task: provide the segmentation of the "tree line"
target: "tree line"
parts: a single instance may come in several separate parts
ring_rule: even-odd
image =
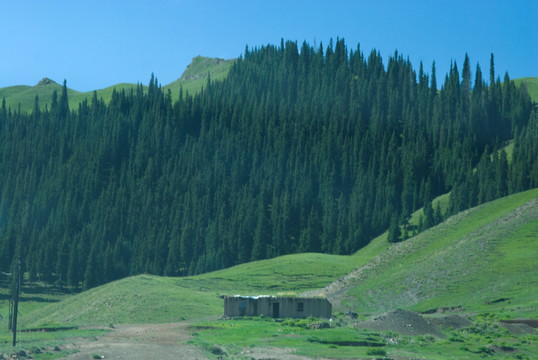
[[[50,109],[40,110],[38,97],[32,113],[6,108],[4,100],[0,113],[0,267],[7,270],[20,255],[31,280],[39,279],[76,288],[89,288],[132,274],[147,273],[175,276],[201,273],[251,261],[297,252],[353,253],[385,230],[407,224],[412,212],[424,206],[426,216],[421,229],[432,226],[448,215],[489,200],[538,186],[538,126],[534,108],[525,87],[517,88],[506,73],[502,83],[495,73],[492,54],[488,84],[478,64],[472,78],[469,58],[466,54],[461,73],[455,61],[438,88],[434,62],[428,75],[421,63],[418,71],[397,51],[385,64],[377,50],[365,56],[359,46],[349,50],[342,38],[323,47],[289,41],[245,50],[224,81],[209,81],[198,95],[181,91],[177,100],[161,88],[153,74],[146,91],[141,85],[131,91],[114,91],[109,104],[95,96],[69,110],[66,82],[61,93],[54,95]],[[432,207],[432,198],[451,191],[450,204],[446,213]],[[511,159],[500,149],[513,139]],[[405,235],[391,231],[391,241],[400,241]]]

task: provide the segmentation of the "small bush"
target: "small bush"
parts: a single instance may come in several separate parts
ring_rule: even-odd
[[[448,340],[451,342],[459,342],[463,343],[464,341],[464,339],[460,337],[456,336],[451,336]]]
[[[384,349],[378,348],[371,348],[367,350],[367,355],[380,356],[386,356],[386,352]]]
[[[215,345],[210,348],[210,352],[215,355],[221,356],[223,355],[227,355],[225,351],[221,348]]]
[[[37,347],[33,346],[35,347],[33,347],[29,350],[34,354],[41,354],[42,352],[41,348]]]
[[[476,353],[492,354],[493,352],[493,350],[485,346],[481,346]]]

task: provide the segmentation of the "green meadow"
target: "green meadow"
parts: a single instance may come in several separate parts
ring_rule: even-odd
[[[428,335],[411,336],[403,335],[388,331],[374,332],[349,325],[337,326],[321,330],[312,328],[308,324],[315,324],[314,320],[291,320],[278,322],[265,318],[252,318],[194,323],[191,328],[194,336],[190,342],[203,349],[209,358],[218,358],[223,355],[227,358],[240,359],[249,359],[250,354],[273,348],[276,356],[283,349],[293,349],[292,354],[305,356],[309,358],[334,359],[465,359],[485,358],[506,359],[533,359],[536,352],[537,335],[512,335],[505,329],[497,325],[495,318],[485,314],[475,318],[472,326],[459,330],[445,329],[445,336],[441,338]]]

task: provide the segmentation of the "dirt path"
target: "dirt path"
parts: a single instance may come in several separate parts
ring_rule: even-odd
[[[75,342],[72,347],[80,351],[63,359],[74,360],[93,360],[99,356],[104,359],[132,359],[136,360],[157,359],[196,359],[200,360],[207,359],[196,347],[186,343],[191,337],[188,330],[189,322],[179,322],[181,323],[142,325],[119,325],[109,333],[102,336],[94,340],[83,339],[79,342]]]

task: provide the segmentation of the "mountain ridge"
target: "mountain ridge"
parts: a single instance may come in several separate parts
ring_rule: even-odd
[[[227,59],[207,57],[196,55],[179,78],[166,85],[162,85],[163,89],[170,90],[173,100],[178,97],[180,88],[193,94],[198,92],[206,85],[208,74],[213,81],[220,81],[225,79],[231,67],[237,59]],[[6,106],[16,110],[20,104],[21,111],[33,111],[35,96],[39,96],[40,108],[50,107],[53,91],[61,92],[61,85],[52,79],[44,77],[35,86],[25,85],[16,85],[0,88],[0,99],[5,98]],[[136,89],[139,84],[127,83],[118,83],[99,89],[82,92],[68,87],[69,104],[72,109],[84,100],[91,100],[93,92],[97,92],[98,97],[108,102],[112,95],[113,90],[119,91],[123,90],[128,91]],[[512,79],[519,88],[524,83],[532,100],[538,103],[538,77],[524,77],[522,78]]]
[[[165,85],[161,85],[163,89],[171,91],[172,98],[177,99],[181,87],[185,93],[186,92],[193,94],[198,92],[206,85],[208,73],[213,81],[223,80],[226,76],[230,68],[236,59],[226,59],[205,57],[198,55],[192,59],[191,63],[187,67],[179,78],[170,83]],[[0,88],[0,100],[5,98],[6,106],[14,110],[19,108],[19,103],[21,111],[32,112],[35,102],[35,97],[38,96],[40,108],[50,107],[52,100],[52,95],[55,90],[59,95],[63,86],[51,78],[45,77],[33,86],[27,85],[17,85]],[[128,91],[135,90],[139,84],[127,83],[118,83],[99,89],[83,92],[67,87],[70,108],[73,109],[85,100],[91,101],[94,92],[96,92],[98,98],[102,98],[105,102],[109,102],[114,90],[119,91],[123,90]],[[148,86],[142,85],[145,90]]]

